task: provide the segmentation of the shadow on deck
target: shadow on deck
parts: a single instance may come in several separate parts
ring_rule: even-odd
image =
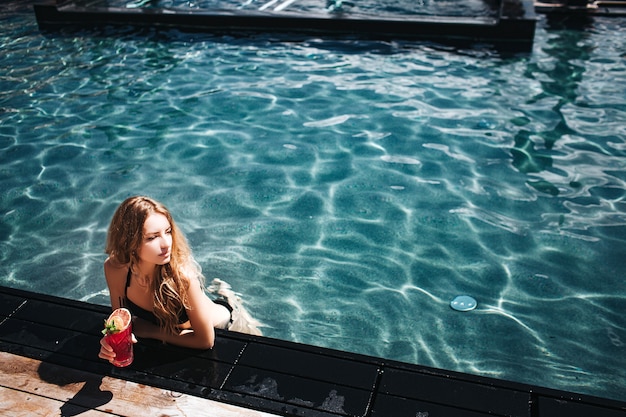
[[[135,346],[135,362],[127,368],[117,369],[97,358],[102,323],[110,311],[106,307],[12,289],[0,286],[0,349],[11,354],[36,359],[51,366],[60,366],[187,394],[192,396],[285,416],[336,417],[351,416],[374,417],[431,417],[442,416],[465,417],[507,416],[522,417],[626,417],[626,403],[617,401],[414,365],[267,338],[251,336],[232,332],[219,332],[215,349],[202,351],[178,348],[151,341],[143,341]],[[104,410],[111,397],[85,405]]]

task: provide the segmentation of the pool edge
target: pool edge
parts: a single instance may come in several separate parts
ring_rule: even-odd
[[[136,354],[147,356],[128,369],[116,369],[98,360],[92,345],[100,337],[93,333],[102,324],[94,318],[106,317],[108,307],[0,286],[0,349],[7,352],[73,368],[176,391],[238,406],[281,415],[308,416],[388,416],[391,409],[394,417],[412,417],[416,415],[495,416],[516,416],[543,417],[559,415],[575,416],[614,417],[626,415],[626,402],[410,364],[363,355],[258,336],[219,331],[216,352],[180,351],[168,346],[146,343],[147,349]],[[42,311],[72,314],[75,320],[67,332],[54,324],[49,314],[39,317]],[[345,400],[344,408],[333,408],[318,398],[334,391]],[[164,356],[176,358],[176,369],[157,362]],[[78,349],[61,340],[51,341],[51,336],[79,342],[87,347]],[[276,383],[274,391],[258,384],[271,379]],[[206,365],[214,369],[215,378],[207,382]]]
[[[333,38],[347,37],[372,40],[388,40],[399,39],[429,41],[455,45],[480,44],[492,44],[498,49],[515,52],[528,52],[532,50],[537,19],[532,0],[503,0],[494,17],[473,17],[424,15],[393,19],[389,18],[337,18],[332,16],[253,11],[162,9],[139,9],[100,7],[84,7],[69,1],[58,4],[50,1],[34,4],[34,11],[40,30],[56,30],[76,26],[81,27],[116,26],[125,25],[223,34],[252,33],[289,34],[293,36],[312,35]]]

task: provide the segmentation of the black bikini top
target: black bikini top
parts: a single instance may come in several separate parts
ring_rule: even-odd
[[[130,285],[132,273],[130,267],[127,275],[125,291],[126,308],[131,312],[132,316],[133,315],[148,321],[156,325],[160,325],[159,320],[153,312],[145,309],[139,306],[134,303],[127,297],[126,293],[127,289]],[[184,309],[179,315],[179,324],[186,323],[189,319],[186,311]]]

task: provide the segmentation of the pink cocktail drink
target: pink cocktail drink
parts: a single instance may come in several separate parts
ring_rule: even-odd
[[[119,367],[124,367],[131,364],[134,357],[133,351],[131,313],[126,309],[121,308],[114,311],[105,322],[105,329],[103,332],[105,335],[105,340],[112,348],[116,355],[112,365]]]

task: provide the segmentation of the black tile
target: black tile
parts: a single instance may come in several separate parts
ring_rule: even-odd
[[[13,317],[19,319],[58,328],[64,330],[68,330],[87,333],[100,338],[104,320],[108,317],[108,311],[105,313],[75,306],[39,300],[28,300]],[[171,349],[185,352],[189,356],[196,355],[205,356],[212,359],[217,359],[230,363],[235,362],[246,344],[239,340],[233,340],[223,337],[217,337],[215,346],[213,350],[184,349],[169,345],[165,345],[160,342],[148,340],[144,341],[158,347],[158,349]],[[144,340],[139,342],[143,344]]]
[[[329,355],[318,354],[257,343],[250,343],[244,351],[238,363],[247,366],[279,372],[300,377],[335,383],[368,390],[373,389],[378,373],[378,365],[370,364],[333,357]]]
[[[44,351],[65,355],[88,360],[97,358],[100,346],[99,343],[100,336],[93,336],[71,330],[20,320],[13,318],[8,318],[0,328],[0,340],[10,343],[21,345],[36,347]]]
[[[37,300],[29,300],[19,311],[15,313],[14,317],[27,321],[44,324],[51,326],[83,332],[98,335],[103,328],[103,322],[107,318],[108,314],[77,307]]]
[[[164,378],[178,380],[187,384],[194,389],[198,386],[219,389],[222,385],[230,372],[232,365],[193,356],[177,356],[170,352],[145,351],[141,349],[135,349],[135,358],[132,365],[133,369],[148,374]]]
[[[38,373],[43,380],[53,383],[62,383],[66,377],[62,375],[55,375],[50,372],[51,365],[59,365],[100,375],[110,375],[114,377],[160,388],[202,397],[206,397],[205,391],[211,390],[203,386],[195,385],[188,382],[143,372],[135,368],[135,363],[125,368],[117,368],[107,362],[96,358],[92,360],[81,359],[75,356],[64,354],[60,352],[51,352],[33,346],[14,344],[0,340],[0,350],[42,361],[38,369]],[[66,383],[73,382],[77,383],[82,381],[66,381]]]
[[[179,382],[183,384],[182,392],[205,396],[204,392],[211,389],[219,389],[223,384],[244,344],[240,341],[223,340],[213,349],[203,350],[179,347],[163,343],[159,341],[150,339],[141,339],[134,346],[134,360],[127,370],[141,373],[141,375],[133,375],[125,374],[126,378],[136,379],[140,378],[142,382],[150,382],[145,379],[154,378],[161,380],[169,380],[177,383],[177,390],[181,390]],[[124,373],[124,370],[117,370],[117,373]]]
[[[343,416],[361,416],[365,415],[371,396],[370,391],[353,388],[327,382],[318,381],[274,372],[237,365],[227,380],[224,389],[245,395],[249,395],[299,407],[334,413]]]
[[[371,415],[373,417],[486,417],[488,416],[493,417],[493,415],[489,414],[472,411],[426,402],[380,394],[376,398],[373,405]]]
[[[225,391],[214,391],[207,397],[213,400],[237,405],[239,406],[271,413],[282,416],[315,417],[341,417],[340,414],[307,408],[292,404],[288,404],[283,402],[270,400],[265,398],[258,397]]]
[[[227,331],[216,330],[215,344],[212,350],[209,350],[199,353],[199,356],[204,357],[208,357],[212,359],[219,360],[224,362],[233,364],[238,360],[242,352],[247,345],[247,343],[241,340],[231,337]]]
[[[326,349],[237,333],[218,331],[215,348],[211,350],[184,349],[152,340],[142,340],[135,347],[135,362],[127,368],[116,368],[97,357],[102,322],[108,313],[109,308],[64,299],[0,287],[0,322],[0,350],[41,360],[40,375],[52,381],[62,381],[64,376],[54,372],[53,363],[102,375],[110,375],[127,380],[287,416],[318,417],[368,416],[373,417],[432,417],[438,416],[467,417],[505,416],[560,417],[626,417],[626,403],[552,390],[492,379],[392,362]]]
[[[58,304],[66,306],[72,306],[81,309],[81,311],[96,311],[104,314],[110,311],[110,307],[97,304],[92,304],[67,298],[60,297],[13,288],[0,285],[0,294],[5,294],[20,297],[29,300],[34,300],[47,302],[53,304]]]
[[[227,364],[234,364],[237,360],[241,351],[246,344],[238,340],[233,340],[217,337],[215,345],[213,349],[196,349],[180,347],[152,339],[139,339],[137,344],[135,344],[135,349],[142,349],[143,354],[148,356],[148,362],[154,364],[158,363],[164,357],[170,357],[174,360],[182,360],[185,358],[195,357],[212,361],[216,361],[223,362]]]
[[[555,416],[578,417],[626,417],[626,405],[621,408],[612,408],[589,404],[583,404],[576,402],[559,399],[541,397],[538,400],[538,417],[551,417]]]
[[[26,301],[26,298],[21,297],[0,292],[0,316],[8,316],[12,314],[18,307]]]
[[[411,399],[458,407],[485,413],[492,413],[498,415],[507,415],[522,416],[528,414],[530,394],[526,392],[455,379],[395,369],[386,369],[382,376],[380,390],[381,392]]]
[[[27,357],[41,361],[39,372],[44,373],[44,369],[49,368],[48,365],[59,365],[71,368],[90,372],[102,375],[106,375],[112,366],[107,362],[99,360],[95,362],[78,358],[74,356],[57,353],[53,353],[36,347],[11,343],[0,340],[0,350],[16,355]]]

